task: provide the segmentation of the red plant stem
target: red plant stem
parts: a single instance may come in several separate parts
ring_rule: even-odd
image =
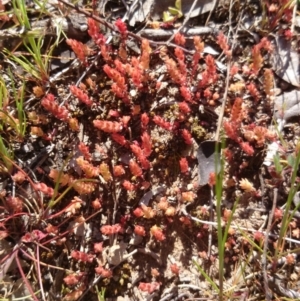
[[[9,220],[15,218],[17,216],[21,216],[25,215],[29,216],[31,215],[27,212],[18,212],[20,213],[16,213],[12,215],[11,215],[4,220],[5,222],[5,223]]]
[[[0,264],[3,264],[5,261],[5,264],[0,271],[0,279],[3,279],[6,273],[12,262],[16,256],[18,249],[19,251],[20,243],[16,245],[15,244],[13,251],[11,253],[6,255],[5,257],[1,259]]]
[[[47,264],[43,262],[39,261],[40,265],[50,268],[51,268],[63,271],[69,273],[73,273],[74,271],[63,268],[58,266],[54,266],[49,264]],[[24,250],[21,248],[20,247],[20,251],[27,257],[33,261],[36,261],[36,259],[29,254]]]
[[[26,286],[30,293],[32,297],[35,301],[39,301],[35,295],[35,294],[28,280],[25,275],[20,262],[18,256],[15,256],[15,260],[18,266],[19,271],[26,285]]]
[[[43,286],[42,277],[40,266],[42,265],[40,265],[39,250],[39,246],[37,243],[36,254],[37,258],[36,262],[37,266],[36,269],[37,267],[37,272],[39,281],[39,285],[40,287],[43,300],[45,300],[45,294]]]
[[[54,240],[54,239],[58,239],[58,238],[62,237],[67,234],[74,229],[79,226],[83,223],[86,222],[93,217],[99,213],[100,213],[101,208],[100,210],[94,213],[83,221],[84,222],[79,223],[73,227],[62,233],[53,237],[50,239],[42,243],[44,245]]]
[[[47,219],[52,219],[57,217],[62,214],[70,207],[77,203],[80,203],[80,201],[76,201],[74,202],[69,204],[63,209],[55,214],[48,216],[47,215]]]
[[[52,205],[47,207],[45,211],[43,216],[45,216],[52,207],[56,205],[57,201],[58,202],[64,197],[65,193],[72,189],[74,184],[84,182],[89,182],[98,183],[98,181],[96,180],[86,180],[82,179],[84,180],[75,180],[62,194],[58,196],[56,200],[51,201],[49,202],[53,204]],[[59,212],[55,214],[50,216],[51,217],[47,217],[47,219],[52,218],[56,216],[61,214],[62,212],[66,210],[66,207]],[[68,206],[70,206],[69,204]]]

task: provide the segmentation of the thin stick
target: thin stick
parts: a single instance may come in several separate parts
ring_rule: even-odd
[[[215,141],[219,141],[220,136],[220,132],[224,115],[225,108],[227,100],[228,89],[229,81],[229,76],[230,64],[228,64],[227,69],[227,76],[226,80],[225,91],[223,99],[223,101],[219,115],[217,128],[215,137]]]
[[[262,257],[262,266],[264,282],[264,287],[267,301],[271,301],[272,297],[272,294],[268,285],[267,265],[267,253],[269,237],[270,232],[273,218],[277,202],[278,193],[278,189],[276,187],[274,190],[274,195],[273,200],[272,209],[269,215],[269,218],[267,227],[265,233],[264,247]]]
[[[220,136],[220,132],[223,120],[225,109],[227,101],[228,90],[230,77],[230,70],[231,66],[232,58],[230,58],[227,65],[227,70],[226,79],[225,90],[223,98],[223,101],[219,115],[218,123],[216,132],[215,141],[219,141]],[[232,9],[232,0],[230,3],[229,14],[229,18],[231,24],[231,22],[232,16],[231,18]],[[234,46],[236,41],[236,34],[232,44],[231,48],[232,50]],[[241,19],[239,19],[237,27],[239,24]],[[216,3],[220,0],[216,0],[215,4],[216,6]]]
[[[42,279],[41,268],[39,253],[40,253],[39,246],[37,243],[36,248],[36,254],[37,258],[35,262],[36,264],[37,272],[38,276],[39,284],[40,287],[43,300],[46,300],[45,295]]]
[[[210,12],[205,24],[206,27],[207,25],[208,24],[212,14],[218,6],[219,0],[215,0],[213,6],[213,7]]]
[[[293,10],[293,15],[291,23],[291,31],[294,35],[295,27],[296,20],[297,8],[298,4],[296,4],[300,1],[297,1],[297,3],[295,3]]]
[[[84,10],[64,0],[58,0],[58,1],[71,8],[85,15],[86,16],[91,18],[108,28],[114,32],[117,32],[116,27],[115,29],[114,25],[95,15],[91,12],[87,12]],[[140,36],[129,31],[128,30],[127,35],[141,42],[144,39]],[[168,47],[169,46],[175,48],[175,47],[180,48],[185,52],[188,53],[194,53],[194,51],[191,51],[184,48],[173,43],[169,43]],[[150,44],[155,46],[162,45],[166,45],[166,43],[164,42],[157,42],[152,40],[148,40]]]
[[[192,216],[188,213],[187,212],[185,208],[182,208],[181,211],[183,214],[192,220],[198,223],[209,225],[211,225],[217,228],[217,222],[213,222],[202,220]],[[260,231],[256,229],[251,229],[243,227],[241,227],[235,224],[232,224],[230,227],[239,231],[246,231],[254,233],[260,233],[264,235],[265,237],[266,233],[265,231]],[[285,236],[285,241],[291,242],[296,244],[299,245],[300,245],[300,241],[298,240],[286,237]],[[269,234],[269,238],[270,237],[277,239],[279,238],[279,236],[275,234]]]

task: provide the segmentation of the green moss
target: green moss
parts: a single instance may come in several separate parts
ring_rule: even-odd
[[[201,126],[199,125],[199,121],[196,117],[193,121],[192,125],[191,126],[191,131],[194,135],[193,136],[198,139],[204,139],[207,134],[206,130]]]

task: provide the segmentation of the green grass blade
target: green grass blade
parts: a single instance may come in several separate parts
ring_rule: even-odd
[[[10,158],[13,159],[12,151],[11,151],[7,148],[1,135],[0,136],[0,157],[2,160],[2,161],[8,172],[9,173],[11,173],[13,168],[13,166],[11,162],[7,160],[6,159],[6,158]]]
[[[202,275],[210,284],[217,293],[220,294],[220,290],[218,286],[215,283],[207,274],[200,266],[197,262],[193,260],[193,262],[196,266],[199,271]]]

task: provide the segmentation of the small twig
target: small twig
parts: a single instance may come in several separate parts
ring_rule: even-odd
[[[207,225],[211,225],[215,227],[217,227],[217,223],[215,222],[201,220],[192,216],[191,215],[187,213],[186,208],[182,207],[184,208],[181,208],[181,212],[186,216],[190,218],[192,220],[198,223],[206,224]]]
[[[225,109],[227,101],[228,90],[230,77],[231,59],[229,63],[228,61],[227,70],[226,80],[225,87],[225,91],[224,93],[222,105],[220,110],[219,113],[217,128],[215,136],[215,141],[218,142],[220,138],[220,133],[223,120]]]
[[[272,207],[269,217],[268,224],[265,232],[265,236],[263,252],[262,257],[262,266],[264,282],[264,286],[265,290],[266,298],[267,301],[271,301],[272,295],[270,289],[268,285],[267,264],[267,258],[266,260],[267,254],[268,245],[270,230],[271,230],[272,222],[277,202],[278,193],[278,189],[276,187],[274,190],[274,195]]]
[[[179,284],[178,287],[181,288],[187,288],[195,290],[201,290],[201,288],[195,285],[189,284]]]
[[[294,34],[295,28],[296,17],[297,11],[298,1],[297,1],[294,6],[293,11],[293,15],[291,23],[291,30],[292,34]]]
[[[98,276],[91,282],[93,283],[90,283],[88,287],[84,290],[83,294],[78,298],[80,299],[77,299],[77,301],[81,301],[85,296],[91,289],[94,285],[95,286],[102,278],[101,274],[100,276]]]
[[[67,73],[71,71],[71,70],[75,70],[80,64],[80,63],[79,59],[76,59],[72,61],[71,65],[70,65],[67,67],[58,72],[49,78],[49,82],[52,84],[53,84],[61,78]]]
[[[215,137],[215,141],[219,141],[220,136],[220,132],[223,120],[225,109],[227,101],[228,90],[229,86],[230,74],[230,70],[231,66],[232,58],[230,58],[227,65],[227,72],[226,77],[225,90],[223,98],[223,100],[221,108],[219,115],[218,123]],[[230,24],[231,22],[231,18],[232,4],[232,0],[230,3],[229,14],[230,12]],[[235,37],[231,46],[231,49],[233,49],[236,41],[236,34]],[[219,0],[216,0],[215,5],[216,6]],[[238,26],[241,20],[241,17],[238,22]]]
[[[178,31],[175,29],[151,29],[147,28],[140,31],[141,36],[148,38],[148,39],[153,37],[154,35],[156,39],[164,39],[169,37],[175,34]],[[187,37],[192,37],[196,35],[215,34],[217,34],[219,30],[208,27],[205,27],[201,26],[203,27],[198,27],[188,28],[184,31],[184,35]]]
[[[113,181],[113,185],[112,196],[114,203],[113,213],[112,218],[112,224],[114,224],[116,223],[117,211],[117,205],[119,204],[119,200],[122,190],[116,185],[115,181]],[[113,166],[112,167],[113,169]]]
[[[134,255],[138,252],[138,249],[136,249],[134,250],[128,254],[124,256],[122,262],[121,260],[120,264],[129,258]]]
[[[170,293],[164,296],[164,297],[159,300],[160,301],[174,300],[173,297],[174,297],[174,293]]]
[[[126,13],[127,13],[129,9],[130,9],[125,0],[122,0],[122,2],[126,9]]]
[[[212,14],[218,6],[219,2],[219,0],[214,0],[213,8],[212,8],[206,21],[205,25],[206,27],[209,22],[212,15]]]
[[[142,253],[146,255],[149,255],[155,259],[160,266],[162,264],[161,259],[159,255],[146,248],[138,248],[138,250],[141,254]]]
[[[206,300],[211,300],[211,301],[216,299],[206,298],[190,298],[192,299],[187,299],[184,301],[206,301],[204,300],[208,301]]]
[[[192,220],[198,223],[209,225],[211,225],[217,228],[217,222],[213,222],[201,220],[195,217],[194,217],[187,213],[185,208],[182,208],[181,211],[183,214]],[[256,229],[251,229],[243,227],[237,226],[239,225],[233,225],[233,223],[230,227],[233,229],[251,232],[254,233],[260,233],[264,235],[265,237],[266,233],[265,231],[260,231]],[[291,238],[285,237],[285,241],[291,242],[296,244],[299,245],[300,245],[300,241]],[[270,237],[277,239],[278,239],[278,235],[273,234],[269,234],[269,238]]]

